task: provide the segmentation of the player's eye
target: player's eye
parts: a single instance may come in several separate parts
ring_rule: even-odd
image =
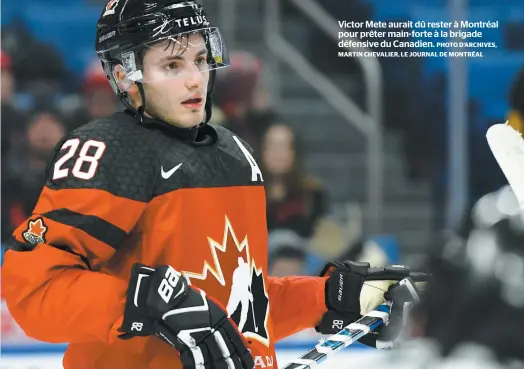
[[[179,66],[176,62],[172,61],[174,62],[171,62],[165,65],[164,68],[167,70],[175,70],[179,68]]]
[[[205,65],[207,63],[206,60],[207,58],[204,56],[200,56],[202,57],[198,57],[195,61],[195,64],[198,66]]]

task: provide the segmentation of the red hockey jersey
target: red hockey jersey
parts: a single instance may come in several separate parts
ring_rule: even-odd
[[[109,118],[95,121],[73,132],[59,144],[48,170],[48,178],[32,216],[17,228],[4,259],[2,286],[9,309],[15,319],[28,335],[42,341],[70,343],[64,358],[65,369],[161,369],[182,367],[176,351],[156,337],[135,338],[125,341],[116,338],[121,323],[130,268],[136,261],[152,266],[167,264],[182,272],[193,285],[202,289],[222,303],[248,341],[257,368],[277,368],[274,347],[275,342],[298,331],[315,325],[325,311],[323,278],[309,277],[272,278],[267,276],[267,237],[265,199],[262,176],[246,144],[223,127],[207,126],[196,131],[137,124],[129,113],[117,113]]]

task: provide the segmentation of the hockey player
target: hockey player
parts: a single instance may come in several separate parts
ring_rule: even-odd
[[[363,284],[366,266],[348,263],[333,265],[324,277],[271,278],[267,276],[267,236],[263,176],[246,143],[222,127],[207,124],[211,116],[211,98],[216,70],[228,65],[227,52],[218,28],[211,27],[201,6],[191,1],[159,0],[109,0],[97,24],[97,49],[109,82],[128,110],[91,122],[68,135],[57,145],[49,164],[46,182],[32,216],[15,230],[4,259],[2,286],[10,313],[29,336],[42,341],[70,343],[63,361],[65,369],[270,368],[276,368],[274,342],[306,328],[315,327],[321,332],[333,333],[383,302],[383,291]],[[248,273],[243,290],[232,290],[234,272],[241,258]]]

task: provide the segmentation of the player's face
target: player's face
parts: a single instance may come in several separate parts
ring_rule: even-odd
[[[145,80],[152,81],[143,84],[146,97],[146,113],[165,122],[175,126],[188,128],[199,124],[204,120],[209,72],[207,62],[207,50],[202,34],[191,34],[174,40],[166,40],[150,47],[144,56],[143,65]]]
[[[27,131],[27,138],[31,152],[45,157],[52,151],[54,147],[65,134],[66,133],[64,127],[60,121],[59,121],[52,115],[45,113],[35,118],[35,119],[29,127]]]
[[[294,139],[292,131],[284,125],[277,124],[273,126],[268,130],[264,139],[263,156],[264,165],[271,174],[276,175],[280,175],[288,173],[292,170],[295,158],[294,144],[293,143]]]
[[[280,258],[275,260],[269,273],[271,276],[278,277],[283,277],[295,275],[303,275],[303,263],[300,259],[286,258]]]

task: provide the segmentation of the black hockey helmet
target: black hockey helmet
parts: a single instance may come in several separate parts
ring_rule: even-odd
[[[521,328],[524,324],[524,222],[518,203],[511,189],[507,186],[478,200],[471,212],[471,226],[467,235],[462,236],[457,233],[447,232],[434,239],[428,251],[429,255],[423,268],[431,272],[433,277],[427,285],[420,303],[415,312],[423,326],[424,335],[437,341],[444,355],[449,354],[462,343],[473,342],[489,348],[499,359],[524,359],[524,342],[521,337]]]
[[[202,6],[193,1],[169,0],[109,0],[102,12],[97,24],[96,51],[100,58],[107,77],[113,89],[127,107],[133,109],[128,99],[127,90],[132,84],[136,83],[142,96],[143,106],[137,111],[142,115],[146,99],[141,83],[156,82],[147,78],[143,70],[142,59],[146,49],[150,46],[166,40],[181,43],[175,39],[197,33],[202,34],[208,54],[206,69],[210,74],[205,112],[206,110],[205,124],[211,119],[211,96],[214,86],[216,69],[229,66],[229,60],[226,48],[218,28],[211,27],[204,10]],[[114,66],[121,65],[126,76],[125,81],[119,81],[116,77]]]

